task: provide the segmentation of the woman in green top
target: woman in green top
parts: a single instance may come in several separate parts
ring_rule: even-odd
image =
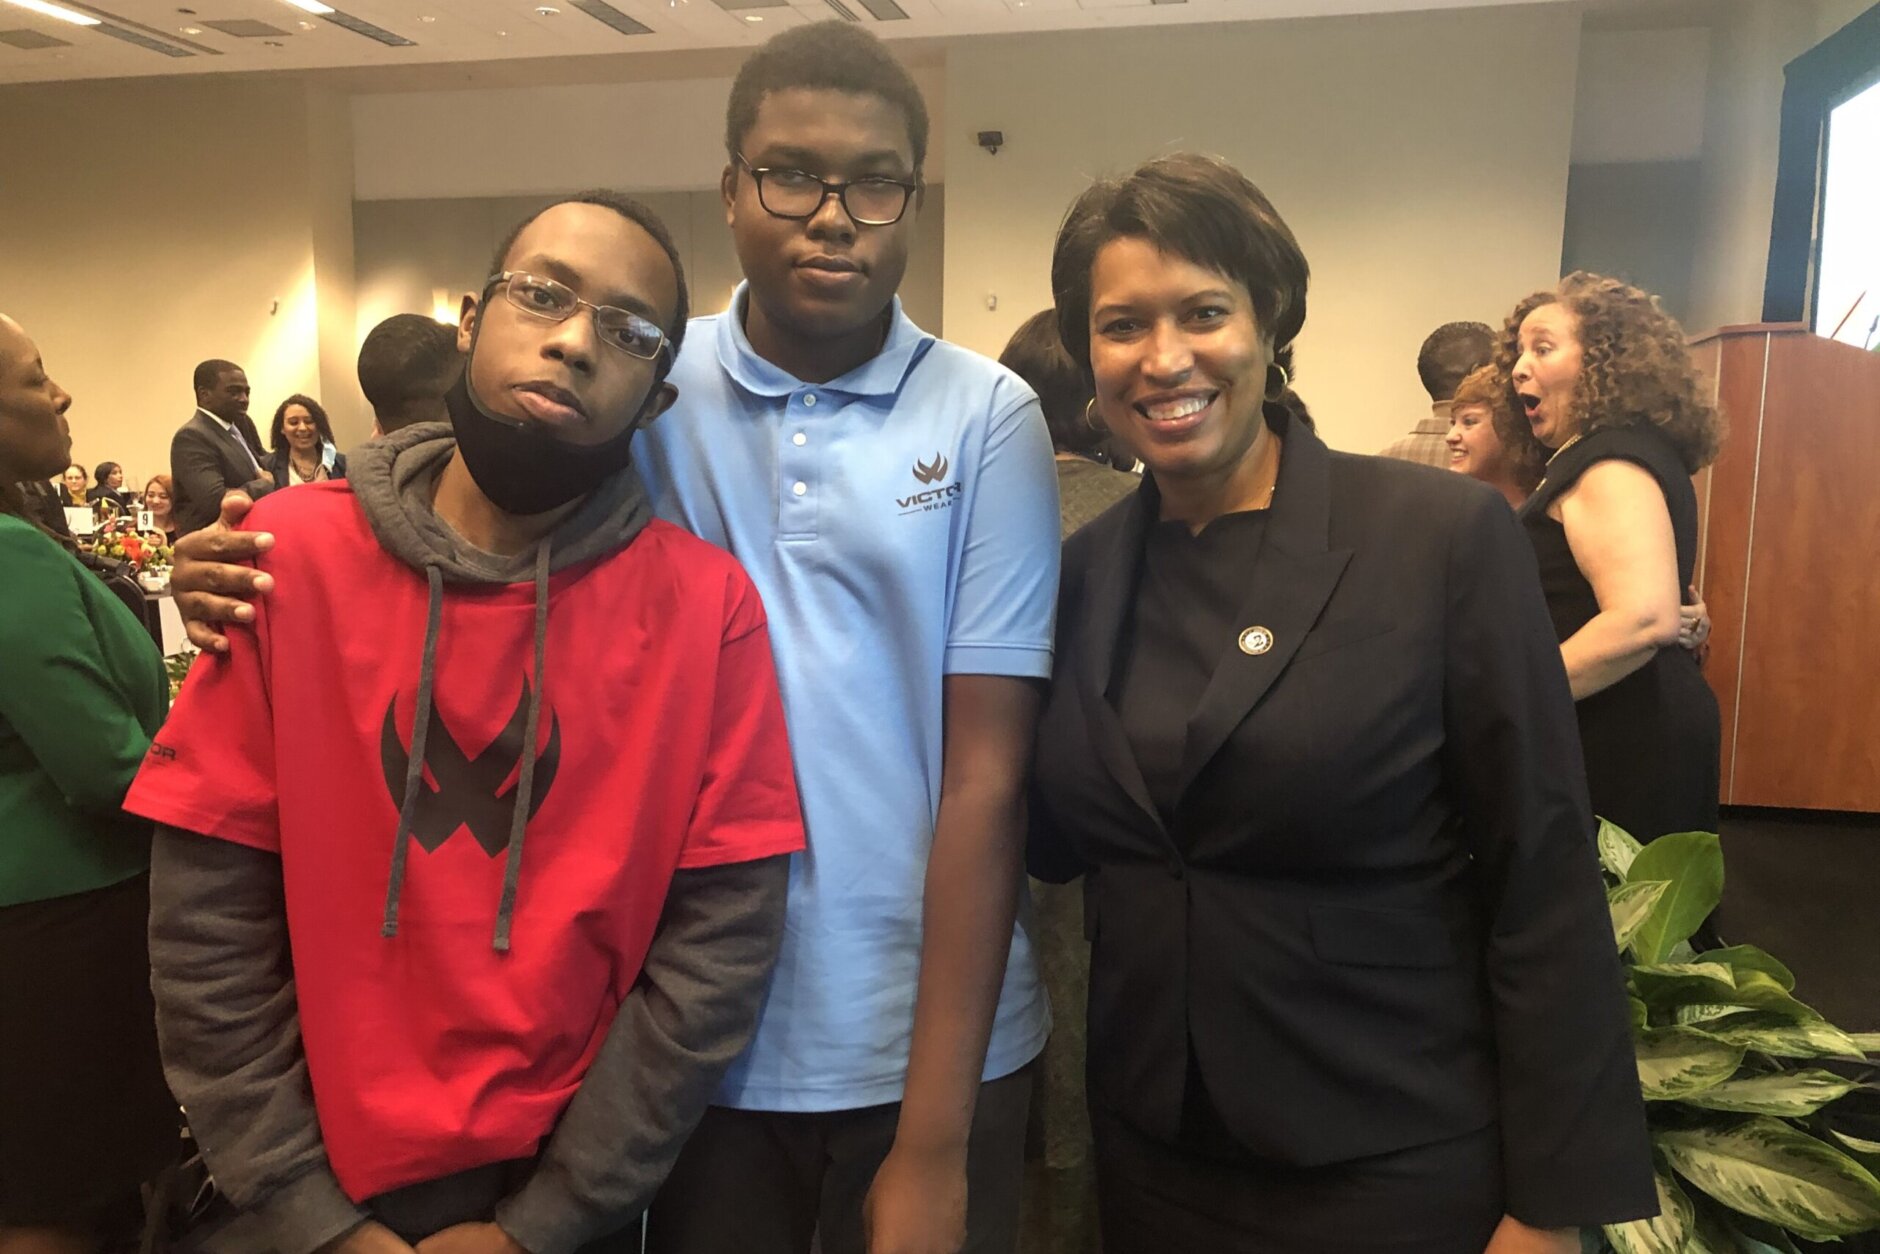
[[[49,478],[69,462],[68,395],[47,377],[37,350],[16,323],[0,315],[0,1251],[4,1254],[95,1254],[139,1221],[139,1187],[176,1156],[180,1124],[158,1062],[145,935],[150,831],[118,808],[168,705],[164,669],[147,633],[122,604],[39,526],[24,519],[18,481]]]

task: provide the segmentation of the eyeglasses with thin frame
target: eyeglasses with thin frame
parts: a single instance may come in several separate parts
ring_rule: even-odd
[[[521,311],[554,323],[564,322],[584,306],[592,312],[597,334],[605,342],[637,358],[652,361],[669,351],[669,343],[662,329],[641,314],[615,306],[598,305],[580,298],[567,286],[554,280],[521,271],[505,271],[490,278],[486,284],[486,297],[490,288],[501,286],[509,303]]]
[[[918,182],[875,175],[844,181],[830,181],[796,168],[752,166],[740,153],[735,158],[754,178],[761,207],[772,216],[790,220],[806,220],[815,216],[831,194],[838,198],[845,213],[858,225],[885,226],[900,221]]]

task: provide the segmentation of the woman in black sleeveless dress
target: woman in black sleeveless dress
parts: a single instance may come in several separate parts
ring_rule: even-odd
[[[1506,326],[1500,363],[1545,464],[1545,477],[1518,515],[1532,542],[1577,707],[1593,810],[1643,840],[1685,830],[1718,830],[1720,728],[1717,703],[1692,654],[1676,646],[1680,592],[1693,581],[1699,514],[1690,476],[1714,458],[1722,431],[1716,411],[1705,398],[1677,325],[1648,294],[1612,279],[1577,272],[1518,306]]]

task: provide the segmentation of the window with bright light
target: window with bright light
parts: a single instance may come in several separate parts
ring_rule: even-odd
[[[1815,331],[1861,347],[1880,345],[1880,82],[1833,110],[1829,120],[1820,259],[1816,289]]]

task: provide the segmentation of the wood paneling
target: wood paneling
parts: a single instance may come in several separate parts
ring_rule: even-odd
[[[1716,370],[1718,403],[1731,427],[1722,454],[1698,486],[1704,528],[1699,568],[1714,624],[1708,674],[1723,716],[1722,800],[1730,804],[1880,812],[1880,668],[1868,635],[1880,618],[1880,373],[1880,357],[1787,326],[1728,328],[1696,342],[1693,353],[1702,368]]]
[[[1700,588],[1712,617],[1711,651],[1705,669],[1720,706],[1722,733],[1722,801],[1733,802],[1735,732],[1753,494],[1758,444],[1761,436],[1763,375],[1767,336],[1754,335],[1714,341],[1696,350],[1700,366],[1708,359],[1718,376],[1717,402],[1728,425],[1724,446],[1698,497],[1704,514]]]
[[[1880,393],[1880,357],[1818,337],[1787,335],[1771,338],[1747,605],[1736,751],[1736,801],[1743,804],[1880,811],[1880,664],[1873,646],[1873,629],[1880,621]]]

